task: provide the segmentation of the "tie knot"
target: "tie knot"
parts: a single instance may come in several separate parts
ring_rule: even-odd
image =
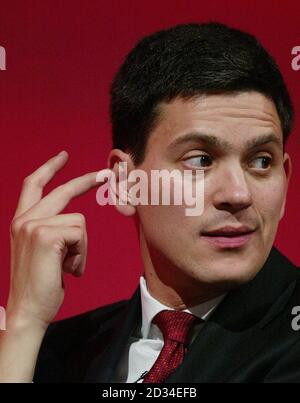
[[[153,323],[154,323],[158,326],[162,333],[165,341],[168,339],[182,343],[185,345],[188,345],[188,340],[189,332],[191,328],[197,321],[200,322],[200,320],[195,316],[189,313],[181,311],[169,310],[163,310],[156,315],[153,319]]]

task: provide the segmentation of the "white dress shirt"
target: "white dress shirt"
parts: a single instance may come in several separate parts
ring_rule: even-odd
[[[164,305],[151,296],[148,291],[145,278],[141,275],[140,282],[142,317],[142,323],[140,328],[133,334],[117,367],[114,382],[129,383],[136,382],[145,371],[149,371],[158,357],[164,343],[162,334],[158,326],[151,322],[156,314],[163,310],[174,310]],[[192,314],[205,321],[212,313],[225,296],[226,294],[225,294],[193,307],[183,310]],[[191,332],[191,344],[205,323],[195,324]],[[138,382],[142,382],[141,378]]]

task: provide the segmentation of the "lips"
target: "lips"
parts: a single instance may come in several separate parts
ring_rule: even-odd
[[[240,247],[244,245],[251,239],[252,235],[255,230],[247,226],[234,227],[230,226],[227,226],[209,231],[202,231],[202,238],[208,242],[218,247],[225,248],[236,248]]]
[[[247,226],[234,227],[230,226],[225,226],[223,227],[209,231],[204,231],[203,234],[207,236],[226,236],[231,237],[243,235],[253,232],[254,230]]]

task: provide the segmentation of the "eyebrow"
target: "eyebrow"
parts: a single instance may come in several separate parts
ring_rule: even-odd
[[[182,135],[169,144],[168,149],[177,148],[188,143],[204,143],[209,146],[213,148],[220,148],[224,150],[229,150],[232,148],[230,143],[223,139],[219,139],[218,137],[199,132],[193,132]],[[247,149],[253,149],[259,146],[269,143],[273,143],[281,148],[282,144],[280,139],[272,132],[271,132],[257,137],[253,139],[248,140],[245,145]]]

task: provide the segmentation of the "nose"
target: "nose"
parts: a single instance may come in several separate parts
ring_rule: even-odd
[[[215,182],[215,190],[213,194],[213,203],[216,209],[228,211],[232,213],[248,208],[252,203],[252,195],[249,188],[249,185],[245,176],[246,175],[243,169],[239,163],[230,163],[229,166],[220,168],[219,172],[215,174],[217,175]]]

